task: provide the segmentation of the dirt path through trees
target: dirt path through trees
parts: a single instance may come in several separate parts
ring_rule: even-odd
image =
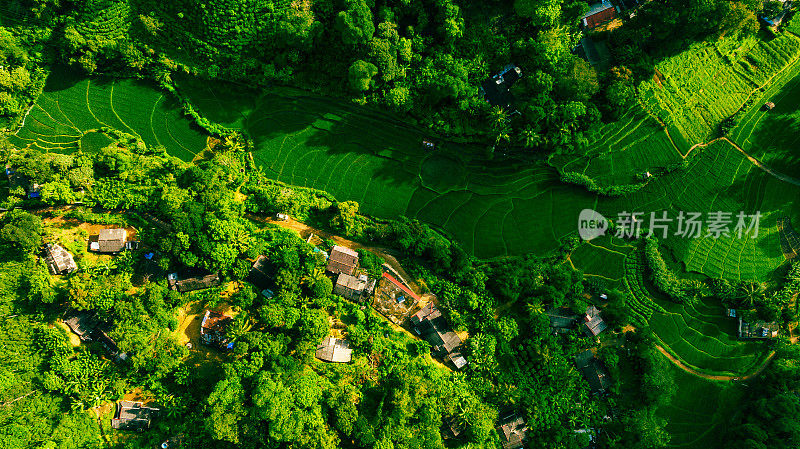
[[[687,366],[667,351],[661,345],[656,345],[656,348],[675,365],[684,371],[693,375],[710,380],[725,381],[730,381],[735,379],[742,380],[750,379],[760,374],[766,367],[774,356],[776,351],[771,351],[763,363],[753,373],[743,376],[728,376],[710,375],[699,372]]]

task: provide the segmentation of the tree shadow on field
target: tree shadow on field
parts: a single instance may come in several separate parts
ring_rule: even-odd
[[[800,179],[800,111],[793,111],[793,113],[777,114],[767,113],[750,138],[754,155],[759,158],[768,166],[776,171]]]

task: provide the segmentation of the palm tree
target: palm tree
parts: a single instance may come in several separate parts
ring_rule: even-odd
[[[241,151],[244,147],[241,137],[238,133],[233,133],[225,138],[224,145],[230,150],[236,152]]]
[[[762,298],[764,293],[764,286],[762,283],[754,282],[748,282],[740,286],[739,291],[737,298],[740,299],[742,304],[751,307],[757,302],[757,300]]]
[[[325,276],[324,270],[320,267],[317,267],[307,275],[302,278],[302,282],[306,285],[310,286],[315,285],[322,280]]]
[[[491,110],[490,115],[493,126],[497,129],[501,129],[505,127],[507,120],[507,112],[498,106],[496,106]]]
[[[530,128],[531,127],[526,127],[521,133],[522,139],[526,148],[532,148],[536,146],[540,143],[541,136]]]
[[[541,314],[544,313],[544,308],[541,302],[537,301],[535,302],[526,304],[526,309],[529,315],[532,316],[536,316]]]

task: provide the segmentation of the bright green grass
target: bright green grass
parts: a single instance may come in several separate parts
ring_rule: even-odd
[[[20,147],[34,146],[47,151],[62,152],[74,152],[81,145],[88,150],[97,150],[104,140],[95,131],[102,127],[110,127],[139,137],[149,146],[163,145],[171,154],[189,161],[205,147],[206,135],[181,116],[181,110],[176,103],[148,85],[131,80],[83,79],[76,78],[66,71],[55,71],[49,78],[44,91],[26,117],[23,126],[9,141]]]
[[[670,404],[660,407],[656,413],[667,421],[666,429],[671,438],[667,447],[691,449],[714,449],[721,448],[726,434],[729,430],[727,426],[741,399],[741,392],[726,382],[709,381],[684,372],[673,366],[668,372],[673,376],[677,386],[677,391]]]

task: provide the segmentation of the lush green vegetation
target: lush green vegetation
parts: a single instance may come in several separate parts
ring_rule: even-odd
[[[595,68],[572,54],[585,1],[565,1],[329,0],[298,2],[260,0],[11,0],[0,5],[0,123],[3,161],[38,188],[39,200],[28,198],[25,184],[1,195],[0,248],[0,311],[6,355],[0,357],[0,431],[9,447],[151,447],[177,434],[191,447],[395,448],[498,447],[497,418],[513,410],[526,419],[530,440],[543,447],[583,449],[590,428],[599,448],[790,447],[799,431],[784,417],[797,415],[795,351],[785,336],[797,319],[800,266],[787,267],[778,240],[778,219],[799,219],[795,160],[800,42],[794,20],[775,35],[757,30],[756,14],[777,5],[751,1],[650,1],[608,30],[589,34],[609,44],[610,60]],[[429,345],[365,307],[334,295],[319,249],[265,219],[278,211],[369,248],[360,249],[366,270],[378,276],[383,252],[394,254],[425,292],[434,293],[447,319],[466,339],[461,351],[470,363],[458,373],[430,358]],[[582,243],[575,236],[576,217],[586,208],[600,210],[621,230],[621,213],[641,211],[647,233],[649,213],[762,212],[758,233],[632,240],[608,236]],[[167,411],[148,432],[133,435],[109,429],[110,402],[134,393],[153,400]],[[78,344],[59,321],[67,308],[95,312],[129,360],[117,364],[101,344]],[[186,346],[196,335],[196,318],[206,307],[232,312],[233,352]],[[553,333],[544,309],[567,308],[581,315],[591,303],[600,306],[610,328],[596,341],[577,328]],[[514,107],[493,109],[478,93],[480,83],[508,63],[518,64],[526,76],[513,87]],[[125,226],[143,247],[111,258],[86,251],[86,238],[101,225]],[[782,336],[771,342],[740,342],[725,307],[736,307],[744,318],[778,321]],[[605,395],[594,395],[574,365],[574,355],[591,348],[614,381]],[[173,271],[218,272],[224,285],[188,295],[169,290],[164,275]],[[74,254],[79,270],[65,277],[50,276],[38,253],[43,242],[58,243]],[[327,335],[346,336],[355,352],[352,364],[330,365],[314,359],[315,346]],[[245,279],[254,260],[264,255],[275,295],[267,298]],[[442,431],[449,423],[464,427],[462,438],[443,442]],[[752,386],[721,380],[750,374],[763,370]],[[723,432],[732,420],[741,424],[734,433]],[[436,150],[422,148],[422,140],[435,141]]]

